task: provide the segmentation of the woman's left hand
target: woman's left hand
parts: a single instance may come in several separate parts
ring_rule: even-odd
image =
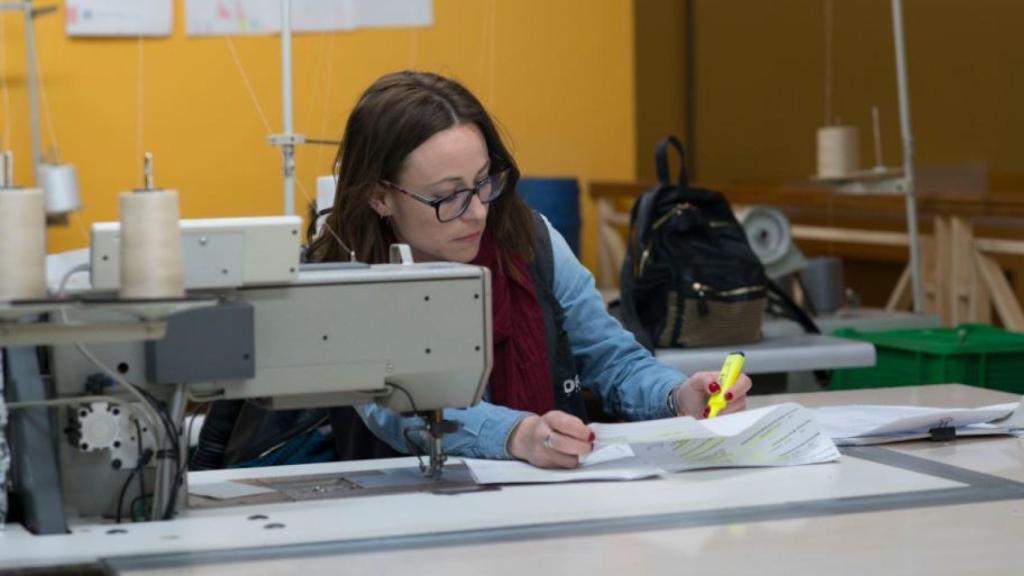
[[[719,372],[696,372],[690,376],[685,383],[674,389],[675,401],[678,415],[701,419],[707,417],[707,403],[710,396],[720,391],[720,385],[717,380]],[[725,397],[728,405],[718,415],[722,415],[740,411],[746,409],[746,396],[752,385],[751,379],[745,374],[741,374],[733,386],[727,391]]]

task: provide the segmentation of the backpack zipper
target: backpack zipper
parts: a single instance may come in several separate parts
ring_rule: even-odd
[[[651,227],[651,230],[655,230],[665,223],[666,221],[675,216],[681,215],[684,211],[689,210],[694,208],[694,206],[687,202],[677,204],[671,211],[670,211],[663,215],[654,222]]]
[[[710,292],[722,297],[740,296],[757,292],[764,292],[765,286],[748,286],[727,290],[721,291],[700,282],[692,282],[692,289],[697,293],[698,299],[697,305],[699,314],[703,317],[709,313],[709,306],[707,302],[706,293]]]
[[[709,307],[705,295],[705,286],[698,282],[693,282],[693,289],[697,292],[698,298],[697,306],[699,315],[702,316],[706,316],[709,312]]]
[[[671,218],[682,214],[683,212],[694,208],[693,204],[686,202],[675,204],[672,210],[659,217],[651,226],[652,231],[656,230]],[[642,275],[646,264],[650,256],[650,251],[652,247],[653,240],[649,240],[646,244],[643,250],[636,275],[638,277]]]
[[[687,202],[683,202],[675,205],[673,209],[658,218],[651,226],[652,231],[656,230],[666,222],[676,216],[682,215],[684,211],[695,209],[695,206]],[[643,250],[636,275],[638,277],[642,275],[646,264],[650,256],[653,240],[649,240]],[[736,226],[733,222],[722,220],[716,220],[708,222],[711,228],[731,227]]]
[[[692,286],[697,293],[702,293],[706,291],[724,297],[738,296],[765,290],[763,285],[746,286],[728,290],[718,290],[708,285],[697,282],[693,282]]]

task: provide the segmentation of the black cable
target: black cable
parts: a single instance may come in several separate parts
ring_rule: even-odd
[[[176,461],[180,459],[180,440],[170,416],[169,411],[164,402],[158,399],[142,387],[132,384],[147,400],[159,416],[168,437],[174,442],[175,450],[174,452]],[[158,456],[165,452],[162,447],[158,447]]]
[[[403,387],[397,384],[388,382],[384,385],[398,390],[404,394],[408,399],[414,413],[419,413],[414,400],[411,394]]]
[[[409,434],[414,431],[425,431],[427,427],[419,428],[408,427],[403,430],[403,437],[409,449],[409,452],[416,456],[421,471],[427,469],[423,462],[422,457],[424,453],[416,443],[412,439]],[[408,400],[415,414],[420,414],[417,408],[414,400],[410,392],[400,385],[393,383],[386,383],[386,385],[403,393]],[[424,423],[426,424],[425,418]]]
[[[180,448],[180,439],[175,429],[173,421],[170,416],[169,411],[164,402],[156,398],[151,393],[140,387],[136,387],[147,399],[157,412],[160,417],[168,436],[174,440],[176,446]],[[180,452],[176,452],[178,455]]]
[[[173,509],[173,505],[176,499],[176,492],[182,481],[182,470],[184,463],[181,457],[181,441],[165,403],[154,396],[143,387],[128,383],[144,397],[158,415],[168,437],[172,444],[172,450],[175,461],[175,469],[174,484],[172,488],[172,495],[169,499],[168,506],[159,516],[163,519],[167,519]],[[117,519],[120,523],[124,493],[127,488],[127,483],[122,489],[118,504]],[[166,458],[166,450],[161,446],[157,446],[157,458]],[[137,429],[140,445],[142,441],[141,426]],[[140,483],[141,493],[145,494],[144,483]],[[159,465],[156,472],[159,474]],[[111,380],[108,375],[107,380]]]
[[[123,501],[129,485],[137,473],[137,469],[133,469],[123,484],[120,490],[116,515],[116,523],[120,525],[122,515]]]
[[[170,519],[176,502],[177,494],[183,479],[183,467],[185,463],[181,455],[181,440],[180,435],[175,427],[165,403],[155,398],[152,394],[140,387],[136,387],[150,403],[159,415],[165,428],[165,431],[172,442],[173,455],[175,462],[175,473],[167,506],[160,515],[160,519]],[[157,454],[162,458],[166,458],[166,451],[161,448]]]
[[[135,466],[130,473],[121,488],[119,493],[117,510],[116,515],[116,523],[121,523],[123,508],[123,502],[129,486],[134,477],[138,475],[139,483],[140,495],[145,495],[145,489],[143,469],[148,460],[145,456],[141,426],[137,418],[132,418],[136,428],[136,443],[138,451],[138,458]],[[129,507],[130,514],[134,505],[134,501]]]
[[[181,440],[179,437],[177,456],[177,462],[178,466],[174,478],[174,482],[172,486],[172,490],[164,516],[164,519],[170,519],[175,508],[179,490],[183,484],[188,460],[187,458],[181,458]],[[194,421],[194,416],[198,411],[198,407],[193,413],[193,418],[189,420],[184,441],[186,448],[190,442],[192,425]],[[199,407],[209,406],[209,403],[204,403]]]
[[[143,468],[144,462],[143,440],[141,426],[137,418],[133,419],[136,429],[136,433],[138,458],[135,469],[139,480],[139,495],[143,497],[146,493]],[[134,519],[134,500],[129,507],[129,511]]]
[[[143,505],[144,509],[149,507],[145,507],[145,501],[148,495],[141,495],[133,499],[129,506],[129,512],[131,513],[133,521],[137,517],[144,517],[145,512],[142,514],[136,515],[136,509],[138,508],[137,504],[141,501]]]
[[[207,416],[212,406],[212,402],[202,402],[192,411],[191,418],[186,417],[188,420],[188,424],[184,440],[187,448],[190,448],[191,437],[192,433],[192,427],[196,418],[198,417],[198,414],[202,409]],[[186,457],[185,461],[181,465],[181,469],[184,469],[190,459]]]

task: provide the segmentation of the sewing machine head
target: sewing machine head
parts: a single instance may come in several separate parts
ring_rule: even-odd
[[[491,364],[489,272],[479,267],[446,263],[314,266],[306,269],[299,265],[298,218],[281,218],[182,222],[188,294],[204,293],[215,305],[199,307],[162,319],[167,334],[159,340],[50,345],[46,349],[46,371],[52,378],[54,396],[67,406],[58,410],[60,481],[65,506],[81,516],[116,514],[120,493],[136,468],[162,464],[153,481],[164,479],[164,499],[174,503],[175,463],[166,456],[169,448],[185,459],[183,445],[170,441],[184,431],[185,401],[255,399],[273,409],[343,406],[374,402],[399,412],[418,412],[437,425],[442,409],[471,406],[480,400]],[[113,304],[97,308],[80,299],[98,291],[91,287],[74,294],[81,305],[67,305],[50,318],[53,330],[92,326],[105,331],[126,321],[126,315]],[[93,228],[92,279],[105,290],[116,289],[117,227],[99,223]],[[34,348],[7,348],[7,358],[14,357],[15,381],[30,382]],[[126,381],[167,408],[167,414],[154,416],[148,399],[126,393],[116,381]],[[444,459],[438,438],[431,439],[431,474],[439,475]],[[37,442],[26,445],[15,431],[14,450],[39,452],[49,445]],[[14,424],[31,416],[39,408],[14,411]],[[12,402],[29,400],[14,386]],[[426,426],[440,435],[443,426]],[[50,340],[68,342],[67,336]]]

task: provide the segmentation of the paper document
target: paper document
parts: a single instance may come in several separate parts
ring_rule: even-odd
[[[525,483],[607,479],[633,479],[678,471],[717,467],[776,466],[811,464],[836,460],[840,454],[832,441],[823,433],[809,411],[797,404],[788,403],[699,421],[688,417],[683,417],[624,424],[591,424],[596,436],[595,451],[581,458],[581,467],[573,470],[544,470],[521,462],[465,460],[478,483]]]
[[[552,483],[595,480],[632,480],[661,475],[666,471],[650,466],[631,466],[620,463],[614,466],[602,468],[592,467],[582,467],[575,469],[547,469],[536,467],[523,461],[474,459],[464,458],[462,460],[470,470],[477,484]]]
[[[431,27],[434,21],[433,0],[296,0],[291,3],[290,21],[293,32],[319,32],[353,30],[360,28],[398,27]],[[282,17],[282,0],[187,0],[185,4],[186,31],[189,36],[245,35],[275,34],[281,31]]]
[[[67,0],[65,10],[66,32],[69,36],[95,37],[111,36],[169,36],[173,30],[174,3],[170,0]]]
[[[190,484],[188,488],[188,493],[192,495],[202,496],[219,500],[227,500],[276,492],[271,488],[257,486],[241,482],[224,481],[219,482],[195,485]]]
[[[825,432],[839,445],[856,445],[873,444],[927,437],[932,428],[956,428],[958,434],[967,435],[1010,433],[1021,426],[1024,413],[1020,408],[1021,403],[1008,403],[972,409],[905,406],[859,405],[819,407],[811,410]],[[986,423],[1002,420],[1006,421],[990,424]]]
[[[592,424],[597,438],[596,445],[600,450],[607,446],[628,445],[635,455],[621,460],[655,466],[669,472],[701,468],[736,466],[777,466],[809,464],[835,460],[840,456],[832,441],[822,432],[809,411],[797,404],[789,403],[699,421],[686,417],[622,424]],[[580,459],[584,467],[589,467],[591,456]]]

